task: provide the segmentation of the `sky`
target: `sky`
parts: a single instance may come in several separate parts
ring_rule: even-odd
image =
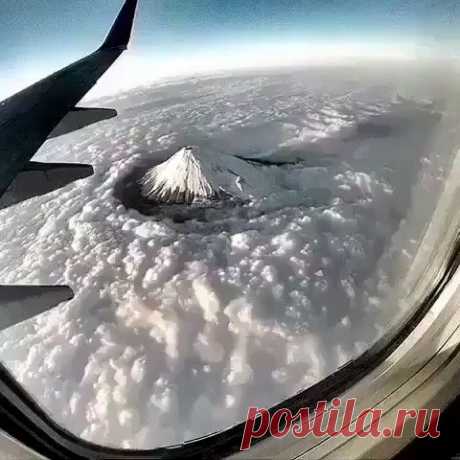
[[[460,6],[457,0],[190,0],[140,0],[135,32],[130,50],[105,79],[105,91],[110,92],[131,87],[161,78],[226,69],[286,65],[301,65],[323,60],[333,61],[338,58],[361,57],[410,57],[417,53],[431,52],[435,54],[456,48],[459,42]],[[122,0],[0,0],[0,42],[2,46],[0,61],[0,99],[94,50],[103,39],[122,4]]]

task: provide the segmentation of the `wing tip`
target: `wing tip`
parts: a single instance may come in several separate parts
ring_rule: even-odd
[[[100,49],[113,49],[126,50],[128,46],[131,36],[138,0],[126,0],[112,27]]]

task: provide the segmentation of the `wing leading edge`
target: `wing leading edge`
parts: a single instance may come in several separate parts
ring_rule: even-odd
[[[127,47],[130,38],[138,0],[126,0],[103,45],[95,52],[42,80],[0,103],[0,209],[17,203],[26,199],[58,189],[74,181],[94,174],[91,165],[42,164],[30,161],[41,146],[50,138],[116,115],[113,111],[102,109],[79,109],[75,106],[81,100],[118,58]],[[68,286],[0,286],[0,331],[35,316],[73,298],[73,292]],[[27,183],[27,187],[19,187],[20,182]]]

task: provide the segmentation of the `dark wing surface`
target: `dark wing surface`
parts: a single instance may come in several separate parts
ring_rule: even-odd
[[[50,138],[65,134],[102,120],[116,116],[116,111],[109,109],[89,109],[75,107],[79,102],[126,49],[130,38],[138,0],[125,0],[124,5],[103,45],[95,52],[42,80],[0,103],[0,210],[35,196],[41,195],[60,188],[76,180],[93,175],[93,170],[90,165],[38,163],[30,161],[41,146]],[[0,331],[35,316],[73,298],[73,292],[68,286],[0,286]]]
[[[124,5],[103,45],[95,52],[29,87],[6,100],[0,103],[0,198],[21,171],[26,168],[28,163],[38,150],[53,133],[69,113],[75,112],[77,104],[97,82],[100,77],[107,71],[127,47],[130,37],[137,4],[137,0],[126,0]]]

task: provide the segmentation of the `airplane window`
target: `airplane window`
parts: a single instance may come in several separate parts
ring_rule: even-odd
[[[130,45],[113,67],[129,38],[127,20],[137,2],[127,0],[119,22],[104,43],[104,36],[123,2],[1,1],[0,38],[2,43],[0,99],[9,99],[0,106],[0,137],[6,172],[0,171],[0,317],[0,359],[17,381],[58,424],[84,440],[121,449],[151,449],[182,443],[226,429],[244,420],[249,406],[271,407],[314,385],[367,350],[416,305],[403,301],[411,286],[406,282],[452,167],[459,141],[457,137],[459,82],[454,35],[458,28],[460,10],[455,2],[396,1],[282,2],[267,1],[206,2],[152,1],[139,3]],[[10,98],[14,93],[93,51],[103,42],[103,47],[85,61],[29,89]],[[425,257],[426,277],[434,276],[433,260]],[[71,95],[89,79],[92,83],[78,97]],[[90,86],[105,73],[93,90]]]

